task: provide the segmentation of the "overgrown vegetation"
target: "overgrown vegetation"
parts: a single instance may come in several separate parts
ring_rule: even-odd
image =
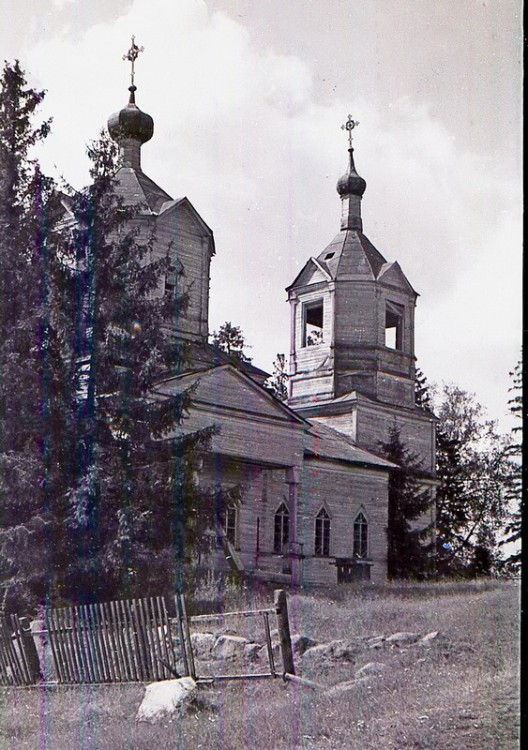
[[[114,750],[171,750],[197,748],[300,750],[467,750],[517,750],[519,741],[518,589],[514,582],[487,582],[401,583],[362,589],[340,587],[337,600],[323,595],[292,595],[289,604],[292,632],[303,633],[322,642],[403,631],[440,631],[439,644],[421,655],[404,647],[364,653],[353,661],[335,662],[317,673],[317,680],[329,687],[353,679],[355,672],[368,661],[381,661],[387,666],[383,673],[364,678],[351,689],[335,694],[309,690],[281,682],[225,683],[220,687],[201,689],[199,704],[184,717],[153,726],[135,724],[134,718],[143,695],[142,685],[45,690],[7,690],[0,692],[0,750],[31,750],[43,746],[59,750],[81,747]],[[269,598],[247,591],[235,609],[269,604]]]
[[[86,602],[119,596],[169,592],[183,587],[185,565],[212,540],[203,531],[216,527],[224,505],[223,491],[208,492],[197,488],[193,474],[210,437],[210,430],[173,438],[191,402],[188,391],[157,399],[152,389],[160,377],[181,373],[186,353],[172,333],[171,324],[185,307],[185,295],[174,297],[158,293],[169,259],[151,262],[152,238],[141,222],[141,208],[126,206],[116,190],[117,146],[104,134],[89,149],[92,183],[86,190],[65,192],[41,176],[37,164],[29,159],[31,147],[48,134],[49,122],[36,127],[31,124],[44,94],[28,88],[19,63],[5,65],[0,84],[0,297],[2,304],[0,322],[0,607],[7,611],[32,612],[38,602]]]

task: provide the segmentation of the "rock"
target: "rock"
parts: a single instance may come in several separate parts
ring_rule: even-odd
[[[317,645],[317,642],[307,636],[299,634],[294,634],[291,638],[292,648],[293,654],[301,656],[305,653],[307,649],[311,648]]]
[[[244,655],[244,648],[249,643],[247,639],[239,636],[223,635],[217,638],[212,649],[212,654],[215,659],[226,659],[233,658]]]
[[[179,679],[162,681],[147,685],[144,697],[136,716],[136,722],[145,722],[153,724],[177,713],[182,713],[195,698],[197,694],[197,687],[195,681],[189,677],[184,677]]]
[[[255,661],[260,659],[261,653],[262,645],[258,643],[247,643],[244,647],[244,657],[251,661]],[[266,654],[267,656],[267,649]]]
[[[426,646],[430,645],[433,641],[437,640],[440,634],[439,631],[434,631],[429,633],[424,636],[418,641],[417,645],[421,645]]]
[[[390,645],[397,646],[406,645],[414,643],[420,638],[420,634],[411,632],[398,632],[393,634],[386,638],[386,642]]]
[[[328,643],[314,646],[307,649],[303,655],[303,659],[309,661],[321,659],[347,660],[351,661],[356,654],[357,648],[354,644],[341,640],[335,640]]]
[[[275,643],[272,643],[272,651],[274,659],[275,665],[277,668],[281,663],[281,652],[279,644]],[[259,658],[268,662],[269,660],[268,652],[266,643],[260,649],[258,653]]]
[[[378,674],[386,670],[387,666],[383,663],[377,662],[370,662],[366,664],[355,673],[356,678],[360,678],[367,675]]]
[[[195,658],[202,659],[207,659],[211,657],[212,649],[217,639],[215,637],[212,633],[193,633],[191,636],[191,641]]]
[[[367,647],[370,649],[378,649],[382,648],[385,641],[386,640],[384,636],[373,636],[367,640]]]

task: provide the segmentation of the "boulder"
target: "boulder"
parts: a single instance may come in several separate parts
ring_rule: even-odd
[[[294,634],[291,638],[292,648],[293,654],[296,655],[301,656],[305,653],[307,649],[311,648],[317,645],[317,642],[307,636],[299,634]]]
[[[373,636],[366,641],[368,649],[378,649],[382,648],[386,640],[384,636]]]
[[[437,640],[440,634],[438,631],[434,631],[427,634],[417,641],[417,645],[424,646],[428,646],[432,644],[436,640]]]
[[[409,645],[416,642],[420,637],[420,633],[408,632],[398,632],[391,635],[386,638],[386,642],[390,645],[395,646]]]
[[[363,667],[356,671],[355,676],[357,678],[366,677],[364,676],[379,674],[387,669],[387,667],[384,663],[378,662],[369,662],[363,666]]]
[[[207,659],[211,657],[211,653],[217,639],[215,637],[212,633],[191,633],[191,641],[195,658],[200,659]]]
[[[247,639],[239,636],[227,635],[223,635],[217,638],[212,649],[212,654],[215,659],[228,659],[237,657],[243,657],[245,647],[248,643]]]
[[[136,721],[149,723],[153,724],[170,717],[178,713],[182,713],[195,698],[197,694],[197,687],[195,681],[189,677],[184,677],[179,679],[169,680],[153,683],[146,686],[145,694],[136,716]]]

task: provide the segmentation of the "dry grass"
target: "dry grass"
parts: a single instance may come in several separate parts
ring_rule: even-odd
[[[221,688],[203,688],[198,706],[183,718],[155,726],[135,725],[134,717],[144,692],[141,685],[72,689],[4,691],[0,696],[0,750],[246,750],[500,750],[519,748],[518,731],[519,716],[518,695],[519,667],[518,641],[519,597],[515,583],[488,584],[389,586],[366,593],[350,591],[333,599],[323,596],[295,595],[290,598],[290,614],[294,631],[305,633],[322,642],[409,630],[423,633],[438,629],[445,636],[426,652],[410,649],[383,649],[372,654],[360,649],[354,661],[333,662],[317,672],[317,679],[329,686],[352,679],[356,670],[367,661],[382,661],[387,667],[382,675],[365,678],[338,695],[301,688],[278,681],[223,684]],[[247,592],[239,606],[262,604],[262,596]]]

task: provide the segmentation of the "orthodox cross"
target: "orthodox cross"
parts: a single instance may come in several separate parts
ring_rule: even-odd
[[[349,113],[346,123],[341,126],[341,130],[348,130],[349,147],[352,148],[352,131],[355,127],[359,125],[359,122],[353,120],[351,115]]]
[[[134,65],[137,58],[140,52],[144,51],[144,46],[138,47],[135,43],[135,36],[133,35],[131,39],[131,46],[127,53],[123,56],[122,60],[127,60],[131,62],[131,85],[134,86],[134,80],[135,72]]]

